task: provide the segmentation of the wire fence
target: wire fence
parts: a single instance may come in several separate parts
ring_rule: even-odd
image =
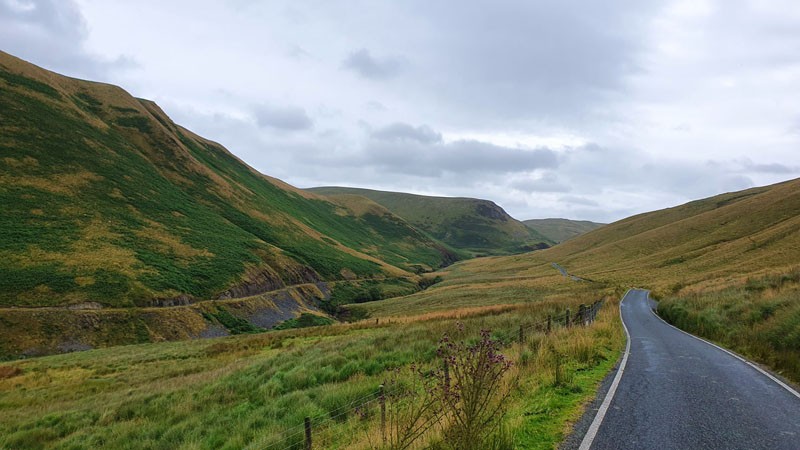
[[[263,441],[251,443],[246,449],[291,450],[310,450],[314,448],[313,441],[314,432],[354,415],[366,418],[380,411],[382,432],[385,433],[386,397],[399,394],[399,386],[391,386],[387,388],[382,385],[376,389],[332,410],[312,416],[305,417],[303,423],[287,428],[281,432],[270,436]],[[576,312],[568,308],[562,313],[548,315],[546,319],[531,323],[521,323],[516,336],[508,340],[524,343],[529,335],[536,333],[548,334],[559,328],[568,328],[576,326],[587,326],[594,322],[598,313],[604,304],[603,299],[588,305],[581,305]]]

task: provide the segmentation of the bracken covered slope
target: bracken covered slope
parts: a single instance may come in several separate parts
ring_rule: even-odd
[[[554,242],[526,226],[506,213],[503,209],[491,201],[471,198],[436,197],[356,188],[336,187],[318,187],[307,190],[315,193],[328,196],[335,199],[345,196],[360,196],[365,197],[383,206],[433,238],[457,250],[470,255],[504,254],[515,253],[545,247]]]
[[[206,299],[243,297],[302,283],[358,278],[405,276],[414,271],[433,269],[452,261],[455,255],[379,205],[358,210],[301,190],[256,172],[215,142],[208,141],[173,123],[155,103],[133,97],[119,87],[64,77],[0,52],[0,273],[0,306],[60,306],[91,303],[107,307],[154,306]]]

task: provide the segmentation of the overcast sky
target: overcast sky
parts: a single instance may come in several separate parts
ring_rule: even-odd
[[[609,221],[715,194],[799,177],[800,169],[800,8],[795,1],[505,1],[218,1],[0,0],[0,49],[52,70],[73,76],[118,84],[137,96],[154,100],[177,122],[223,145],[260,171],[300,187],[344,185],[436,195],[480,197],[493,200],[519,219],[555,217]]]

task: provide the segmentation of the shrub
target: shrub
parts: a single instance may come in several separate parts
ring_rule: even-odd
[[[335,323],[332,319],[314,314],[306,313],[302,313],[299,317],[284,321],[274,327],[274,329],[279,330],[298,328],[302,328],[326,325],[329,325]]]
[[[22,370],[18,367],[12,366],[0,366],[0,380],[13,377],[21,374]]]
[[[441,402],[441,383],[443,375],[441,371],[424,371],[413,365],[409,369],[412,373],[411,384],[401,384],[397,377],[399,371],[394,371],[394,377],[386,384],[386,393],[382,399],[386,402],[387,420],[387,428],[382,438],[384,446],[392,450],[402,450],[410,448],[437,425],[441,422],[444,412]]]
[[[441,339],[438,353],[447,368],[441,376],[441,397],[447,413],[448,425],[444,431],[444,442],[454,449],[464,450],[492,448],[505,412],[505,402],[511,390],[503,383],[505,373],[510,369],[512,362],[499,352],[501,342],[492,339],[490,330],[481,330],[480,339],[475,343],[453,342],[447,335]]]

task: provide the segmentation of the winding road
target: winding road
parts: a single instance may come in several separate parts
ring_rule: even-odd
[[[629,347],[606,397],[581,444],[581,449],[779,449],[800,450],[800,394],[758,369],[730,353],[668,325],[652,312],[653,304],[645,290],[630,290],[621,303],[621,314],[629,336]]]

